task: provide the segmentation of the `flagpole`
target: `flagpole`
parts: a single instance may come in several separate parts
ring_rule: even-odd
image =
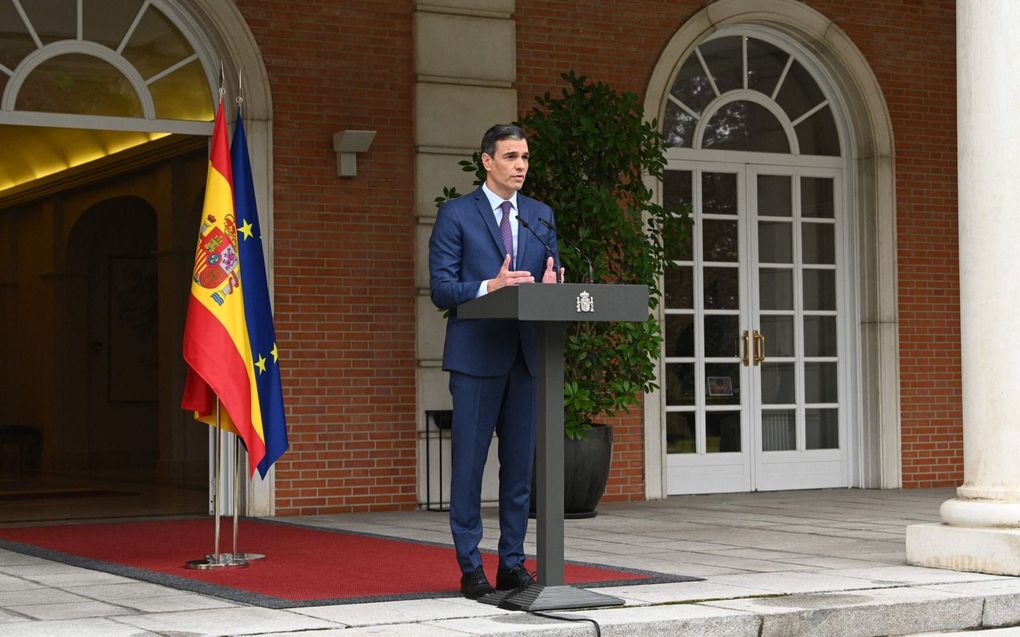
[[[245,480],[244,468],[245,464],[240,444],[236,436],[234,440],[235,461],[236,469],[234,473],[234,487],[233,528],[232,559],[247,562],[266,558],[265,554],[238,552],[238,544],[239,514],[241,499],[241,485]]]
[[[217,396],[216,405],[216,426],[214,430],[214,446],[213,477],[212,481],[213,491],[214,539],[214,552],[203,559],[190,560],[185,563],[185,568],[195,570],[205,570],[215,568],[243,568],[248,566],[247,560],[239,559],[233,554],[220,554],[219,550],[220,540],[220,499],[219,494],[221,486],[221,442],[222,426],[221,422],[220,401]],[[235,520],[235,535],[236,533],[236,518]]]

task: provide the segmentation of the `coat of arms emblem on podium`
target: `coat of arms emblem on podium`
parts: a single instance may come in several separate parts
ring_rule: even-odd
[[[579,313],[587,313],[595,311],[594,304],[594,300],[587,291],[582,291],[578,296],[576,300],[576,311]]]

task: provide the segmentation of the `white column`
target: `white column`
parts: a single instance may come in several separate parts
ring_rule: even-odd
[[[1020,56],[1020,39],[1016,38],[1015,25],[1020,24],[1020,3],[1013,0],[957,0],[958,141],[961,308],[964,438],[964,482],[954,498],[941,506],[943,524],[910,526],[907,530],[907,561],[917,565],[1020,576],[1020,331],[1015,322],[1020,315],[1020,87],[1015,68]]]

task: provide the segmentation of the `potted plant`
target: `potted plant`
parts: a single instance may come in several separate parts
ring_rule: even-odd
[[[643,393],[656,389],[655,371],[663,336],[653,313],[661,298],[659,283],[668,260],[665,245],[686,239],[691,225],[689,210],[669,210],[657,204],[646,180],[661,180],[666,163],[664,140],[655,121],[646,121],[637,94],[621,93],[602,82],[591,82],[571,71],[561,76],[568,85],[555,97],[546,92],[519,122],[529,135],[530,167],[523,191],[553,208],[560,240],[560,256],[570,282],[588,280],[589,264],[594,282],[648,285],[650,318],[642,323],[579,322],[568,325],[565,343],[564,394],[565,412],[565,505],[567,517],[591,517],[608,480],[612,445],[612,427],[598,424],[603,417],[620,413],[641,402]],[[471,161],[460,162],[465,171],[475,172],[478,184],[485,179],[478,152]],[[437,203],[459,195],[452,189],[446,188]]]

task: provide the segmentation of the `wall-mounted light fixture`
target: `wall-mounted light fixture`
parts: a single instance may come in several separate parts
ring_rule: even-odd
[[[377,131],[363,130],[347,130],[333,134],[333,147],[337,154],[337,177],[352,177],[357,175],[357,153],[366,152],[374,139]]]

